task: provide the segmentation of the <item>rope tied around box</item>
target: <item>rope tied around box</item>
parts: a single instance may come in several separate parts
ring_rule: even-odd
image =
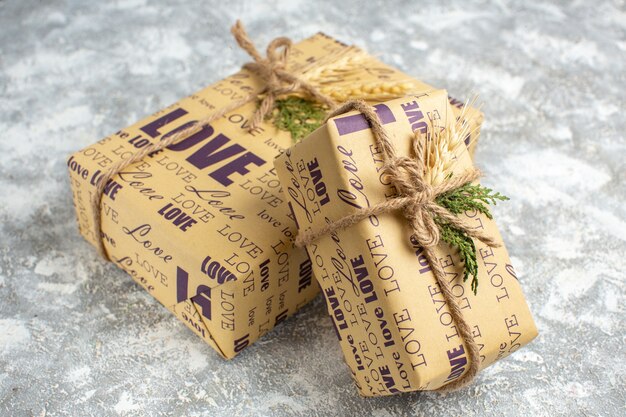
[[[253,58],[252,62],[244,64],[243,68],[255,74],[261,79],[264,86],[261,90],[252,93],[222,108],[218,111],[159,141],[143,147],[129,158],[115,162],[98,180],[95,192],[91,198],[96,246],[99,254],[106,260],[110,260],[102,239],[101,220],[101,202],[103,193],[109,181],[127,167],[151,154],[164,149],[171,145],[196,133],[205,126],[246,104],[255,100],[261,96],[263,97],[253,116],[249,129],[253,130],[273,111],[277,97],[288,94],[300,93],[331,109],[335,108],[337,104],[333,99],[322,93],[314,86],[286,69],[289,54],[292,42],[289,38],[279,37],[270,42],[267,48],[266,59],[261,56],[245,30],[243,24],[238,20],[230,30],[239,46]],[[342,58],[341,52],[334,59]]]
[[[469,368],[461,377],[441,387],[439,391],[453,391],[468,385],[475,377],[480,367],[480,352],[469,325],[463,316],[460,305],[454,295],[450,284],[434,250],[441,240],[440,224],[445,223],[461,231],[468,236],[479,240],[490,247],[500,246],[498,242],[481,231],[472,227],[445,207],[437,203],[437,197],[455,190],[479,178],[480,172],[474,167],[457,175],[449,176],[438,185],[432,185],[425,180],[424,174],[428,166],[425,159],[424,134],[415,130],[412,140],[413,157],[397,156],[396,151],[373,107],[360,100],[353,100],[347,102],[331,113],[328,118],[354,110],[360,112],[369,123],[376,145],[382,154],[385,174],[397,191],[397,196],[368,207],[362,208],[335,221],[331,221],[317,230],[310,229],[299,233],[295,241],[296,246],[305,246],[325,235],[334,233],[349,227],[371,216],[400,210],[409,223],[413,237],[421,247],[444,297],[462,339],[468,351]]]

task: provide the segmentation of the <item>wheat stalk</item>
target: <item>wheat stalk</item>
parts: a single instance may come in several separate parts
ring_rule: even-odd
[[[425,136],[424,152],[425,168],[424,179],[432,185],[439,185],[452,174],[462,152],[466,151],[467,145],[464,140],[469,136],[473,142],[476,140],[479,133],[479,127],[471,128],[468,117],[468,109],[476,104],[477,96],[466,102],[461,113],[454,123],[451,123],[446,127],[434,124]],[[447,114],[443,122],[447,124]]]
[[[409,79],[393,81],[371,81],[371,68],[375,68],[380,63],[372,57],[355,48],[338,60],[320,65],[302,69],[302,78],[339,103],[352,99],[362,99],[366,101],[384,101],[409,95],[415,88],[414,83]]]

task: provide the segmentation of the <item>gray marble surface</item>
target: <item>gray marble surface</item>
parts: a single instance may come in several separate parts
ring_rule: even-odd
[[[625,98],[626,12],[624,2],[454,1],[407,2],[345,1],[230,2],[133,0],[100,2],[0,0],[0,414],[15,416],[97,415],[324,416],[538,415],[618,416],[626,413],[625,285],[626,255],[626,181]],[[532,344],[486,370],[473,387],[455,394],[415,393],[376,400],[358,397],[321,300],[316,301],[229,363],[220,358],[115,266],[103,262],[77,232],[64,160],[68,154],[236,70],[247,57],[235,47],[227,29],[239,16],[262,44],[281,33],[299,39],[321,30],[378,54],[381,59],[461,98],[479,92],[487,118],[476,159],[490,183],[514,199],[494,209],[541,333]]]

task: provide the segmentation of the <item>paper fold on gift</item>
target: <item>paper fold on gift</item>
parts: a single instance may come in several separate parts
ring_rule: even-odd
[[[370,217],[346,229],[324,236],[307,246],[316,278],[320,284],[346,360],[361,393],[366,396],[387,395],[399,392],[436,389],[460,377],[467,369],[467,350],[422,250],[412,237],[403,213],[389,213]],[[383,174],[383,162],[367,122],[360,113],[351,112],[337,116],[275,160],[275,165],[300,231],[314,230],[363,208],[373,206],[395,195],[395,191]],[[472,293],[469,280],[463,283],[463,265],[456,250],[441,242],[437,248],[437,254],[480,349],[481,369],[525,345],[538,334],[505,247],[491,248],[475,241],[478,250],[479,278],[478,295]],[[434,90],[423,94],[390,101],[374,107],[399,156],[409,155],[414,130],[439,128],[455,122],[445,90]],[[472,227],[481,228],[498,242],[503,242],[494,221],[477,212],[467,212],[463,215]],[[467,151],[463,146],[453,170],[457,173],[473,165]]]
[[[291,242],[297,228],[284,202],[283,191],[270,161],[294,142],[289,134],[274,127],[270,120],[249,132],[250,120],[257,104],[252,101],[189,137],[125,169],[107,185],[102,201],[102,239],[113,262],[126,271],[145,289],[223,356],[231,358],[317,295],[318,289],[312,277],[310,261],[304,249],[293,249]],[[93,218],[90,200],[98,178],[116,162],[129,157],[147,144],[160,140],[262,88],[260,80],[246,70],[242,70],[72,155],[67,161],[80,232],[91,244],[95,242]],[[294,45],[289,56],[289,68],[300,68],[325,59],[348,46],[322,34],[318,34]],[[350,76],[363,85],[375,83],[411,80],[417,91],[431,88],[368,56],[357,74]],[[468,116],[477,127],[483,116],[477,110]],[[324,80],[324,72],[316,75]]]

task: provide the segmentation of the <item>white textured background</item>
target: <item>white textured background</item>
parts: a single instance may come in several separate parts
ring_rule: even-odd
[[[618,416],[626,414],[625,284],[626,268],[626,178],[625,101],[626,9],[624,2],[450,1],[413,2],[351,1],[226,2],[137,0],[133,1],[46,1],[0,0],[0,414],[15,416],[110,415],[308,416],[313,415],[405,416],[458,415]],[[494,210],[542,334],[531,345],[486,370],[473,388],[454,394],[417,393],[381,399],[361,399],[356,392],[320,299],[227,364],[115,266],[103,263],[77,233],[64,161],[68,154],[236,70],[248,58],[235,47],[227,29],[240,16],[262,47],[277,34],[300,39],[320,30],[375,53],[385,61],[460,98],[479,92],[487,118],[476,160],[487,175],[486,181],[514,199]]]

